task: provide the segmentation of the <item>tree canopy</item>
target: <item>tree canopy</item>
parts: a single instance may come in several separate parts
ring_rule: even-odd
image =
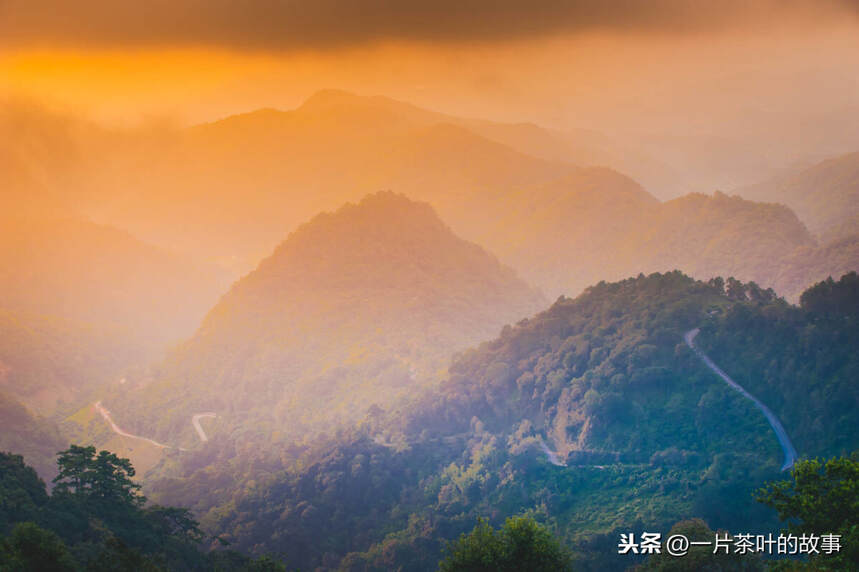
[[[795,535],[814,535],[819,537],[825,534],[839,535],[840,550],[831,554],[822,551],[811,556],[812,564],[828,566],[832,569],[850,569],[850,565],[859,562],[859,454],[855,454],[850,458],[834,458],[824,461],[813,459],[798,462],[793,468],[790,479],[769,483],[758,492],[758,500],[777,511],[780,519],[788,522],[788,530]]]
[[[523,517],[507,518],[507,520],[501,529],[497,531],[490,526],[486,520],[480,519],[474,529],[449,545],[447,557],[439,563],[440,572],[515,572],[525,570],[532,572],[548,572],[572,570],[572,555],[549,531],[531,518]]]

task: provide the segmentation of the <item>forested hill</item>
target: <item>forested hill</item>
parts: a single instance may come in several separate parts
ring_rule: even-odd
[[[303,568],[384,569],[434,569],[445,541],[472,527],[478,515],[498,524],[509,515],[528,514],[547,524],[577,550],[582,568],[603,569],[630,565],[613,561],[618,530],[668,529],[673,522],[693,515],[705,518],[712,527],[776,530],[773,515],[752,501],[752,491],[780,475],[781,453],[773,430],[752,403],[717,377],[683,342],[682,335],[691,328],[702,328],[696,342],[726,371],[780,416],[801,457],[836,454],[859,448],[859,410],[854,380],[859,362],[855,349],[859,295],[855,273],[817,286],[804,294],[802,307],[793,307],[757,285],[716,279],[705,284],[675,271],[594,286],[575,299],[560,298],[550,309],[503,331],[501,336],[455,358],[440,389],[427,392],[397,413],[368,415],[358,427],[302,450],[297,461],[280,450],[278,459],[258,450],[242,454],[231,466],[206,467],[204,453],[186,460],[183,475],[153,483],[152,493],[169,503],[183,498],[206,516],[202,521],[245,550],[286,552],[291,565]]]
[[[532,314],[545,304],[543,297],[480,247],[456,237],[428,205],[388,192],[370,195],[358,204],[348,204],[335,212],[319,215],[288,237],[257,269],[238,282],[209,313],[196,335],[176,351],[145,388],[105,398],[142,434],[159,434],[171,439],[198,440],[191,427],[190,415],[204,411],[216,412],[223,423],[262,431],[274,429],[292,436],[306,436],[361,419],[372,405],[386,407],[422,385],[434,383],[454,352],[496,335],[502,326]]]

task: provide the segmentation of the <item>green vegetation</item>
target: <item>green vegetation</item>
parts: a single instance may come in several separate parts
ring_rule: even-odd
[[[115,456],[75,447],[63,454],[57,491],[50,497],[33,496],[32,522],[58,534],[78,563],[83,540],[45,522],[39,503],[55,506],[81,494],[125,499],[105,505],[126,507],[129,515],[146,515],[147,525],[178,531],[182,540],[168,543],[173,552],[123,536],[129,517],[115,518],[107,507],[98,518],[124,546],[157,564],[201,557],[198,548],[217,547],[220,538],[245,555],[280,554],[290,568],[356,570],[435,569],[448,543],[466,533],[452,553],[464,559],[485,553],[501,559],[508,549],[504,522],[515,516],[540,547],[546,530],[572,551],[577,570],[617,569],[637,564],[664,570],[669,565],[657,558],[647,562],[616,554],[619,532],[668,531],[678,520],[699,517],[715,529],[733,532],[771,532],[779,527],[777,513],[754,501],[753,492],[779,476],[781,453],[772,430],[755,406],[711,372],[683,342],[683,333],[698,326],[697,345],[780,417],[801,456],[831,456],[859,448],[859,413],[854,406],[856,315],[859,280],[854,273],[807,290],[799,307],[791,306],[766,289],[730,278],[699,282],[675,271],[596,285],[576,299],[561,298],[543,313],[505,328],[497,338],[456,356],[442,380],[391,408],[369,407],[355,424],[299,440],[264,430],[270,423],[250,410],[232,413],[235,439],[215,435],[210,442],[169,458],[146,483],[146,495],[168,506],[187,505],[213,537],[202,537],[186,512],[153,515],[154,507],[138,506],[128,466]],[[232,556],[213,552],[226,570]],[[748,570],[761,567],[759,561],[739,559]],[[107,538],[97,536],[98,551],[107,550]],[[693,521],[691,532],[712,534]],[[100,502],[86,502],[87,510],[100,510]],[[472,532],[476,518],[487,519]]]
[[[859,420],[850,383],[857,359],[854,350],[855,274],[810,289],[800,308],[790,306],[770,291],[732,279],[701,283],[676,272],[596,285],[574,300],[563,298],[541,314],[504,329],[498,338],[457,356],[437,390],[428,390],[392,410],[370,410],[356,426],[313,439],[272,448],[271,436],[244,434],[246,446],[216,440],[174,462],[147,486],[150,495],[167,504],[189,503],[205,526],[244,551],[285,553],[290,566],[306,569],[320,566],[352,570],[433,569],[447,542],[470,530],[478,516],[497,528],[510,516],[528,516],[555,533],[565,546],[573,547],[577,568],[614,569],[636,563],[616,554],[618,533],[645,529],[665,531],[680,519],[698,515],[715,528],[737,532],[770,532],[778,528],[776,514],[753,500],[754,490],[778,477],[782,454],[771,428],[754,406],[710,371],[682,341],[683,333],[696,326],[702,330],[695,343],[781,417],[801,456],[828,455],[858,448]],[[556,466],[543,448],[555,453],[566,466]],[[802,404],[798,413],[784,394]]]
[[[186,509],[145,504],[145,498],[138,493],[139,485],[132,481],[134,470],[129,461],[106,451],[96,452],[94,447],[72,446],[58,454],[59,472],[53,494],[47,495],[44,483],[20,456],[0,452],[0,571],[75,571],[79,570],[110,571],[212,570],[284,570],[282,565],[267,557],[253,560],[232,551],[204,553],[199,548],[204,536]]]
[[[547,530],[532,519],[519,517],[508,519],[500,531],[495,531],[486,521],[481,519],[473,530],[448,546],[447,555],[439,566],[440,572],[514,572],[525,570],[532,572],[560,572],[572,569],[572,556]]]
[[[536,187],[525,187],[514,193],[505,193],[500,201],[488,207],[497,224],[481,234],[479,239],[531,282],[543,288],[549,295],[576,294],[600,280],[617,280],[639,273],[663,272],[679,268],[693,277],[704,279],[719,275],[730,276],[771,287],[793,300],[810,284],[827,276],[817,257],[817,244],[794,213],[780,204],[757,203],[717,192],[710,196],[696,193],[660,203],[633,181],[607,169],[592,169]],[[834,263],[849,244],[834,249],[828,256]],[[847,257],[855,264],[842,270],[855,270],[856,258]]]
[[[855,272],[843,276],[839,281],[827,280],[809,289],[802,295],[800,308],[777,302],[761,304],[752,301],[760,295],[746,289],[732,294],[743,302],[727,309],[720,318],[703,324],[699,345],[739,383],[778,413],[801,456],[825,456],[848,455],[857,448],[856,433],[859,426],[859,389],[855,382],[859,375],[859,355],[854,347],[859,337],[859,277]]]
[[[777,510],[780,520],[789,522],[788,531],[796,536],[833,534],[840,536],[840,551],[828,555],[819,545],[819,552],[811,556],[809,568],[815,570],[819,569],[848,570],[859,561],[859,455],[854,454],[852,458],[833,458],[824,462],[817,459],[799,461],[791,472],[791,479],[770,483],[759,491],[757,500]]]

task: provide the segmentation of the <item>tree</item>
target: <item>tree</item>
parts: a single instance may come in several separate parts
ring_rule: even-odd
[[[54,532],[43,529],[31,522],[24,522],[16,525],[9,537],[0,544],[0,572],[10,571],[71,572],[77,568],[66,546]]]
[[[138,493],[140,486],[131,479],[136,473],[129,459],[119,458],[116,454],[102,450],[92,462],[93,472],[92,495],[104,501],[118,501],[122,503],[139,506],[145,502],[145,498]]]
[[[840,535],[840,551],[830,554],[820,553],[812,556],[812,566],[824,565],[832,569],[850,570],[859,560],[859,456],[855,452],[852,458],[834,458],[824,462],[817,459],[801,461],[795,464],[791,473],[791,479],[770,483],[758,491],[757,500],[777,510],[780,519],[787,522],[790,533],[812,535],[835,534]]]
[[[158,572],[163,569],[138,551],[128,546],[121,540],[114,536],[110,536],[105,540],[101,551],[95,559],[87,564],[87,572]]]
[[[442,572],[464,572],[495,571],[499,572],[527,570],[534,572],[572,570],[572,556],[547,529],[528,517],[508,518],[501,530],[497,532],[483,519],[479,519],[475,528],[468,534],[461,535],[459,539],[447,547],[448,556],[438,564]]]
[[[24,464],[23,458],[19,455],[0,453],[0,535],[9,532],[15,522],[36,520],[40,509],[48,502],[48,496],[46,492],[44,483],[32,468]]]
[[[855,271],[844,275],[836,282],[831,277],[826,280],[816,284],[804,292],[800,298],[800,304],[806,310],[812,313],[820,315],[847,316],[855,316],[859,310],[859,276]]]
[[[58,453],[58,461],[59,473],[53,481],[56,485],[55,492],[61,495],[70,495],[76,498],[106,502],[117,503],[122,506],[141,506],[146,499],[138,493],[140,486],[131,479],[136,473],[130,461],[106,450],[101,451],[97,454],[94,446],[83,447],[72,444],[69,449]]]
[[[71,445],[69,449],[59,452],[57,461],[59,472],[52,482],[56,484],[55,493],[64,494],[82,495],[88,492],[92,479],[92,459],[97,451],[94,446],[83,447],[76,445]]]

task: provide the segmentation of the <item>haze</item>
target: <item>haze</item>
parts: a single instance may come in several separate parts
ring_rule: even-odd
[[[810,569],[853,570],[859,547],[859,485],[859,4],[854,0],[569,0],[363,0],[151,0],[0,0],[0,562],[22,569],[282,570],[483,570],[487,561],[501,569],[606,570],[659,569],[677,564],[670,552],[624,554],[617,543],[645,531],[688,534],[696,546],[681,567],[764,570],[771,555],[739,553],[740,533],[756,533],[755,550],[774,545],[780,523],[789,517],[794,541],[842,534],[844,550],[808,554]],[[696,545],[736,533],[731,554]]]
[[[676,171],[683,183],[674,188],[648,189],[661,198],[693,190],[731,189],[794,166],[802,166],[856,147],[859,88],[859,40],[856,5],[851,2],[730,2],[717,9],[681,2],[628,2],[609,9],[596,2],[529,4],[528,8],[479,2],[391,5],[377,1],[358,9],[323,3],[282,10],[275,4],[254,1],[239,9],[230,3],[147,3],[147,8],[110,8],[92,0],[70,10],[63,2],[5,2],[0,9],[0,90],[8,96],[31,98],[58,109],[125,126],[169,122],[189,125],[263,107],[291,109],[321,88],[341,88],[364,95],[382,94],[446,113],[514,122],[527,121],[559,129],[588,128],[640,146]]]

